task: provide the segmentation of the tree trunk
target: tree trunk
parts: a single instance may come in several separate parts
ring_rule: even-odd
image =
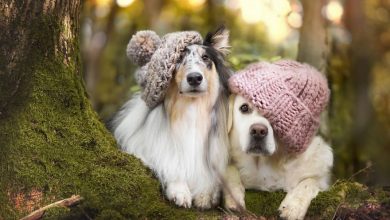
[[[300,36],[298,48],[298,53],[297,60],[301,62],[307,63],[315,67],[322,73],[326,75],[327,63],[327,59],[329,52],[329,47],[327,39],[326,24],[321,11],[327,1],[325,0],[301,0],[303,7],[303,11],[304,13],[302,26],[300,30]],[[329,121],[328,112],[326,109],[321,115],[321,122],[319,130],[322,136],[324,136],[327,140],[329,137],[329,131],[328,127]]]
[[[51,208],[46,210],[44,217],[54,219],[163,219],[220,218],[226,214],[216,209],[205,212],[189,209],[176,208],[166,201],[160,192],[160,185],[147,168],[137,159],[119,151],[111,135],[99,120],[87,99],[80,69],[79,48],[78,43],[80,0],[68,1],[55,0],[37,1],[2,0],[0,4],[0,28],[3,32],[0,36],[0,175],[0,219],[16,219],[42,207],[52,207],[51,204],[77,194],[84,198],[79,205],[72,208]],[[351,191],[360,193],[363,189],[360,185],[345,183],[335,184],[329,192],[323,193],[313,201],[308,216],[319,216],[326,219],[332,217],[340,202],[349,195],[347,190],[352,187]],[[285,193],[249,192],[246,200],[247,208],[253,213],[268,216],[275,216]]]
[[[298,61],[307,63],[315,67],[324,74],[326,74],[326,65],[328,53],[328,46],[325,21],[321,12],[322,9],[326,2],[326,0],[301,0],[303,7],[303,11],[304,13],[302,26],[300,30],[300,36],[298,48],[298,55],[297,59]]]
[[[198,213],[191,210],[175,209],[161,196],[159,183],[148,170],[135,158],[119,151],[111,135],[99,120],[87,99],[82,77],[78,41],[79,28],[80,0],[65,1],[57,0],[38,1],[2,0],[0,4],[0,28],[2,32],[0,38],[0,140],[0,219],[14,219],[19,218],[38,208],[78,193],[85,199],[76,209],[57,209],[45,215],[66,216],[74,218],[159,218],[174,217],[188,218],[206,215],[213,215],[217,212]]]
[[[369,150],[363,148],[367,145],[366,138],[374,126],[373,114],[373,109],[369,94],[371,83],[371,72],[376,58],[376,54],[373,41],[375,41],[372,34],[374,32],[368,24],[366,13],[364,9],[364,2],[347,0],[346,2],[345,21],[347,28],[351,34],[352,39],[349,51],[351,66],[350,70],[351,81],[354,95],[353,99],[352,114],[352,118],[357,119],[352,121],[352,132],[348,145],[350,154],[352,158],[353,167],[355,172],[365,166],[361,161],[360,156],[365,152],[369,152]]]

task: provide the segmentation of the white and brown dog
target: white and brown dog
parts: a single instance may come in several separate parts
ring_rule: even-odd
[[[309,66],[300,64],[293,61],[280,61],[274,64],[266,63],[255,64],[236,74],[229,81],[229,86],[235,95],[231,96],[229,123],[230,153],[230,164],[225,175],[227,186],[224,190],[225,202],[225,207],[231,210],[241,210],[245,208],[245,189],[254,189],[268,191],[282,190],[288,193],[279,207],[280,217],[287,219],[303,219],[312,200],[319,192],[327,189],[329,185],[330,173],[333,163],[332,149],[319,136],[313,137],[318,127],[318,120],[320,112],[325,108],[329,95],[325,79],[317,74],[319,73]]]
[[[197,207],[203,209],[211,207],[219,202],[221,187],[220,177],[225,172],[228,158],[228,139],[226,122],[228,102],[228,92],[227,81],[232,72],[225,65],[224,56],[227,52],[229,32],[222,27],[215,32],[208,34],[202,44],[191,44],[181,49],[180,58],[176,60],[173,73],[172,80],[169,84],[163,101],[151,109],[140,96],[133,97],[123,108],[116,117],[114,121],[114,136],[125,151],[138,157],[155,172],[163,186],[167,198],[179,206],[190,207],[193,203]],[[155,62],[166,62],[163,56]],[[162,45],[172,47],[176,50],[176,45]],[[163,42],[171,42],[165,38]],[[179,44],[187,39],[178,41]]]

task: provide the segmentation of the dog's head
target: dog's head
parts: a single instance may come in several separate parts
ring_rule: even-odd
[[[224,80],[223,85],[227,85],[228,74],[223,74],[228,71],[224,65],[224,57],[228,52],[229,44],[228,46],[229,31],[222,26],[213,33],[208,34],[205,39],[203,45],[195,44],[188,46],[182,51],[181,56],[176,66],[175,77],[175,82],[181,95],[192,97],[196,97],[201,96],[207,93],[214,84],[215,87],[219,80]]]
[[[230,112],[228,125],[229,129],[229,134],[233,147],[239,147],[243,151],[249,154],[255,154],[271,155],[275,153],[276,149],[276,142],[273,130],[270,123],[253,105],[240,95],[232,96],[231,97],[229,109]]]

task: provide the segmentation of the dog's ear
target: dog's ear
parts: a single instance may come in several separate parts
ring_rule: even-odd
[[[228,54],[230,52],[229,37],[229,30],[226,29],[224,25],[222,25],[214,32],[209,32],[206,36],[204,41],[204,45],[212,47],[218,51],[224,56]]]
[[[229,134],[232,128],[233,124],[233,112],[235,96],[233,93],[232,96],[231,94],[229,98],[228,115],[228,124],[227,122],[228,134]]]

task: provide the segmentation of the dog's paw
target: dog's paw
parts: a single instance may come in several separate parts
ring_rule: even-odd
[[[194,204],[197,208],[202,209],[210,209],[212,206],[212,195],[207,193],[202,193],[196,196],[195,196],[194,200]]]
[[[168,184],[166,192],[167,198],[171,201],[175,202],[175,204],[182,207],[189,208],[191,207],[192,197],[191,193],[186,183],[171,183],[169,184]]]
[[[225,208],[231,211],[237,212],[241,212],[245,210],[245,201],[242,200],[240,201],[237,200],[237,201],[230,197],[230,198],[225,199]]]
[[[307,203],[298,198],[293,199],[285,198],[281,204],[278,210],[280,213],[280,217],[284,219],[291,220],[300,220],[304,219],[308,206],[304,203]]]
[[[244,194],[241,189],[236,189],[231,191],[234,196],[234,199],[232,195],[225,195],[225,208],[229,210],[237,212],[241,212],[245,210],[245,203]]]

